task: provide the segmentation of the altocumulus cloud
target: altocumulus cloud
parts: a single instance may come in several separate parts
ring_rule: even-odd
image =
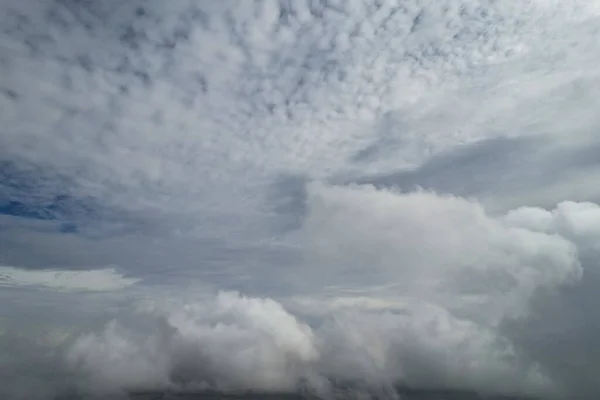
[[[7,0],[0,7],[0,374],[2,398],[42,399],[67,391],[90,395],[136,390],[197,389],[292,391],[302,387],[326,396],[341,382],[384,391],[397,383],[426,389],[449,388],[547,397],[596,398],[600,323],[593,306],[599,285],[600,206],[597,121],[600,3],[591,0],[499,2],[489,0],[395,1],[143,1]]]

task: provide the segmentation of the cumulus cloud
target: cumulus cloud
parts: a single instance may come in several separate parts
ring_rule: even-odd
[[[555,209],[550,211],[538,208],[530,207],[524,207],[511,211],[504,217],[506,221],[512,224],[536,231],[560,234],[571,238],[583,244],[587,238],[589,245],[589,240],[596,240],[600,234],[600,205],[588,202],[582,203],[578,203],[571,201],[560,202]]]
[[[227,390],[293,390],[309,365],[319,359],[316,340],[310,328],[285,311],[280,304],[270,299],[247,298],[234,293],[221,293],[212,301],[187,305],[159,314],[158,325],[146,332],[140,329],[132,331],[120,326],[116,321],[109,324],[102,333],[82,336],[73,344],[68,354],[69,363],[79,371],[89,374],[95,387],[103,390],[167,388],[171,385],[193,388],[208,387]]]
[[[350,311],[337,317],[325,325],[322,332],[325,338],[323,364],[333,377],[351,382],[364,382],[372,387],[387,386],[397,383],[420,389],[435,388],[472,390],[490,394],[506,394],[546,396],[556,393],[557,388],[540,365],[530,359],[521,356],[511,343],[496,332],[466,320],[457,318],[441,308],[429,306],[413,307],[401,314],[386,313],[366,314]]]
[[[411,315],[348,313],[331,316],[313,328],[297,320],[278,303],[270,299],[246,298],[234,293],[220,293],[214,300],[186,305],[156,313],[150,324],[126,327],[114,320],[101,332],[79,336],[67,352],[68,365],[86,378],[90,388],[102,392],[119,390],[198,389],[292,391],[302,387],[324,394],[334,389],[332,383],[345,382],[368,388],[389,387],[399,383],[420,387],[467,388],[489,392],[537,394],[548,392],[552,385],[535,364],[522,360],[508,342],[486,329],[467,321],[456,319],[442,309],[424,307]]]
[[[405,193],[358,185],[345,187],[314,183],[309,185],[305,223],[299,233],[306,256],[301,273],[313,295],[287,298],[288,310],[275,300],[243,297],[233,293],[221,293],[213,300],[153,309],[155,327],[149,330],[136,325],[128,328],[115,321],[100,332],[81,336],[69,350],[68,361],[80,371],[85,371],[96,387],[142,389],[177,387],[214,387],[228,389],[293,390],[303,381],[321,392],[335,382],[361,382],[372,388],[401,383],[414,387],[434,387],[478,390],[483,392],[546,395],[560,393],[564,382],[553,380],[546,367],[514,344],[501,328],[506,321],[527,320],[531,306],[537,298],[577,282],[582,273],[577,244],[566,232],[557,233],[540,226],[538,215],[562,214],[568,221],[578,220],[577,213],[592,206],[584,204],[562,205],[552,212],[541,209],[517,210],[498,216],[488,215],[476,201],[422,191]],[[310,318],[310,326],[302,322],[293,313]]]
[[[393,291],[408,298],[414,298],[454,309],[475,320],[494,325],[507,316],[517,317],[526,311],[528,303],[537,290],[577,281],[582,272],[574,243],[563,237],[525,228],[517,223],[521,220],[513,213],[504,219],[487,215],[483,208],[476,202],[452,196],[442,196],[423,191],[404,193],[377,189],[370,186],[334,187],[315,184],[310,187],[308,197],[308,214],[301,233],[307,244],[307,263],[320,271],[320,282],[367,288],[394,282]]]

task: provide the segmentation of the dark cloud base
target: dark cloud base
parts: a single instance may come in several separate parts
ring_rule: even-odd
[[[324,398],[313,394],[303,393],[284,393],[262,392],[236,393],[227,393],[211,391],[203,392],[139,392],[122,395],[114,395],[103,397],[88,397],[76,395],[68,395],[58,396],[53,400],[186,400],[316,400]],[[529,397],[524,397],[501,395],[490,395],[460,390],[451,390],[413,389],[406,387],[398,387],[392,390],[373,391],[341,388],[332,396],[326,398],[333,399],[356,399],[383,400],[387,399],[410,400],[542,400]]]

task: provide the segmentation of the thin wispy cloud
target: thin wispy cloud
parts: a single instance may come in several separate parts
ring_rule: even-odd
[[[0,266],[0,286],[9,287],[32,287],[43,288],[61,291],[111,291],[123,289],[137,282],[139,279],[125,278],[113,268],[97,270],[82,271],[62,270],[29,270],[4,266]]]

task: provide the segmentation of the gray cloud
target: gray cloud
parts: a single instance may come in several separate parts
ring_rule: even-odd
[[[364,380],[376,386],[400,379],[418,386],[448,386],[495,391],[509,385],[518,393],[584,395],[597,392],[595,356],[597,323],[592,308],[597,281],[598,140],[598,4],[585,0],[512,2],[484,0],[402,1],[143,1],[7,0],[0,7],[0,265],[4,265],[0,346],[19,348],[0,363],[0,377],[15,383],[5,396],[26,396],[23,387],[42,387],[49,365],[57,365],[62,380],[49,386],[81,382],[113,388],[201,381],[235,387],[290,388],[303,379],[323,391],[331,378]],[[62,271],[79,288],[112,288],[110,293],[73,293],[49,271]],[[17,380],[10,366],[40,365]],[[163,302],[170,305],[150,312],[138,308]],[[73,376],[71,366],[80,365],[84,374]]]

